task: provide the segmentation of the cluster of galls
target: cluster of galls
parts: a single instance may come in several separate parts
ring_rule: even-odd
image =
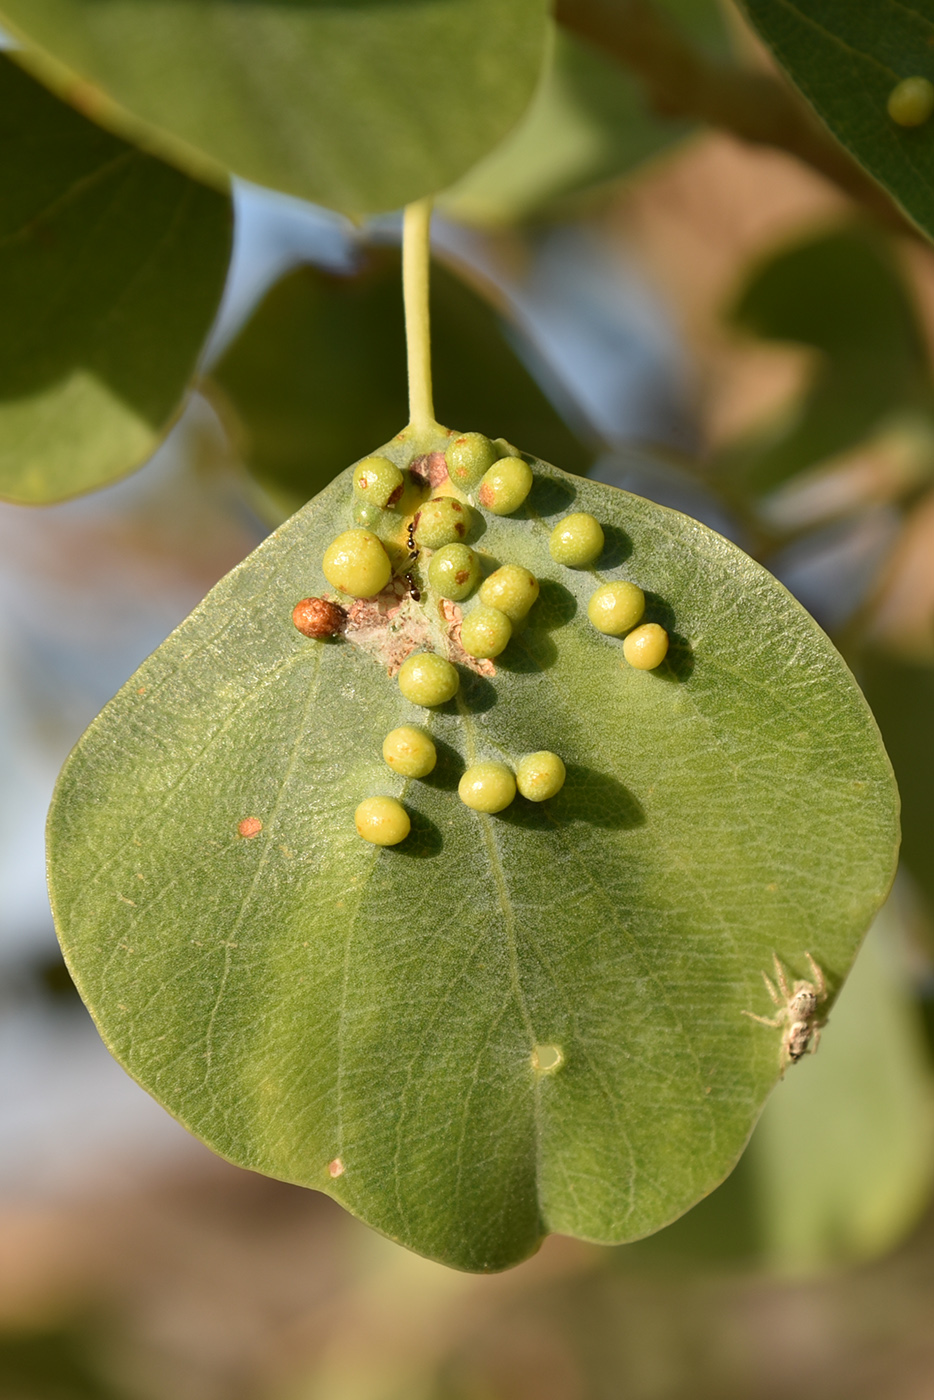
[[[482,581],[481,559],[464,541],[471,527],[471,506],[451,495],[433,495],[414,515],[407,531],[411,562],[424,550],[431,552],[426,575],[435,596],[460,604],[478,590],[478,599],[460,622],[458,641],[464,652],[479,661],[496,658],[510,642],[514,625],[523,622],[539,595],[539,582],[526,568],[506,563]],[[506,441],[470,432],[453,439],[444,455],[450,482],[496,516],[512,514],[525,502],[534,481],[530,467]],[[458,790],[461,800],[473,810],[492,814],[504,810],[518,793],[537,803],[558,794],[565,780],[565,766],[558,754],[542,751],[526,755],[513,771],[501,762],[472,764],[461,777]],[[668,634],[655,623],[639,625],[646,604],[642,591],[630,582],[602,584],[591,597],[587,614],[592,625],[604,635],[624,636],[623,653],[630,665],[645,671],[659,666],[668,651]],[[392,579],[392,563],[380,538],[368,528],[357,528],[341,533],[326,550],[321,568],[334,589],[357,600],[376,597]],[[404,497],[404,474],[388,459],[376,456],[364,459],[354,470],[354,516],[360,525],[374,524]],[[409,655],[396,676],[404,698],[427,709],[449,702],[459,690],[460,676],[451,661],[431,651]],[[590,568],[600,556],[605,544],[603,528],[592,515],[577,512],[560,521],[548,539],[553,560],[569,568]],[[390,797],[372,797],[359,804],[354,818],[359,836],[378,845],[398,845],[410,832],[410,820],[402,804]],[[418,728],[403,726],[387,735],[382,754],[390,768],[408,778],[424,778],[434,769],[437,755],[431,739]],[[293,622],[304,635],[321,640],[343,631],[347,615],[338,604],[318,598],[302,600],[293,611]],[[413,598],[420,597],[410,573],[406,575]]]

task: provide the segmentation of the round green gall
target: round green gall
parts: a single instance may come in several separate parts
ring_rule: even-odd
[[[539,582],[531,572],[520,566],[511,564],[502,566],[487,578],[481,586],[479,596],[481,602],[488,607],[496,609],[505,614],[513,622],[523,620],[540,594]]]
[[[480,480],[484,473],[497,459],[501,454],[497,447],[483,434],[473,432],[457,436],[444,453],[449,475],[452,481],[463,490],[472,490]]]
[[[554,561],[567,567],[576,568],[586,567],[594,563],[603,551],[605,540],[603,531],[599,523],[592,515],[585,513],[574,513],[562,520],[553,530],[549,539],[549,551]]]
[[[608,635],[619,636],[627,632],[639,622],[645,610],[645,599],[641,588],[629,582],[616,582],[603,585],[594,592],[588,604],[588,617],[592,625],[600,632]]]
[[[668,652],[669,640],[667,632],[659,624],[649,623],[638,627],[627,636],[623,644],[623,650],[626,661],[634,668],[642,670],[653,670],[661,664]]]
[[[356,529],[341,533],[325,551],[322,566],[325,577],[334,588],[353,597],[368,598],[377,595],[389,582],[392,572],[390,560],[379,538],[369,530]]]
[[[484,475],[479,486],[478,499],[482,507],[497,515],[507,515],[513,513],[523,504],[531,489],[533,478],[531,470],[525,461],[515,455],[499,459]]]
[[[497,656],[505,649],[512,635],[512,624],[506,614],[498,610],[481,604],[473,609],[464,619],[461,628],[460,640],[463,648],[469,655],[479,659],[491,659]]]
[[[558,755],[550,751],[540,751],[524,756],[517,766],[516,773],[516,781],[519,792],[527,799],[534,802],[541,802],[556,795],[563,787],[566,777],[565,765]]]
[[[452,699],[459,689],[459,674],[450,662],[434,653],[418,653],[411,656],[402,664],[397,677],[400,690],[405,698],[415,704],[426,707],[441,705]]]
[[[382,748],[382,755],[389,767],[404,777],[420,779],[431,773],[436,766],[437,754],[434,743],[424,732],[413,726],[406,725],[395,729],[386,736]]]
[[[892,90],[888,97],[887,108],[890,118],[897,124],[904,127],[917,127],[928,121],[934,111],[934,86],[928,79],[921,76],[911,76],[900,81]]]
[[[462,541],[470,528],[471,520],[470,507],[449,496],[440,496],[430,500],[423,505],[415,517],[414,534],[415,542],[420,548],[439,549],[446,545]]]
[[[401,470],[387,459],[379,456],[373,456],[363,459],[353,470],[353,487],[356,494],[361,498],[381,508],[385,508],[395,503],[402,495],[404,488],[404,480]]]
[[[429,584],[434,591],[442,597],[456,601],[461,601],[469,597],[476,587],[481,575],[480,562],[473,550],[463,544],[449,544],[432,554],[428,569]]]
[[[366,799],[357,806],[354,819],[357,832],[362,839],[379,846],[393,846],[403,841],[410,834],[411,822],[402,804],[392,797],[379,796]]]
[[[516,794],[516,782],[513,773],[504,764],[496,762],[486,762],[470,766],[464,773],[459,782],[458,793],[462,802],[472,810],[492,814],[503,810],[512,803]]]

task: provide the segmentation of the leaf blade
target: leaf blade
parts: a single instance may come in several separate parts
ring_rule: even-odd
[[[822,633],[775,581],[725,540],[666,509],[535,462],[536,490],[524,519],[486,519],[478,548],[534,569],[544,582],[539,614],[491,678],[464,673],[461,697],[429,719],[443,758],[434,779],[403,789],[378,755],[383,733],[415,716],[379,664],[351,644],[308,645],[290,628],[291,605],[316,586],[323,545],[347,522],[349,478],[339,478],[226,579],[144,667],[91,728],[63,772],[50,821],[51,886],[60,934],[74,974],[117,1058],[178,1116],[225,1157],[327,1191],[385,1234],[461,1269],[502,1269],[531,1253],[548,1228],[608,1242],[634,1238],[668,1222],[716,1184],[736,1161],[779,1068],[779,1034],[751,1023],[773,948],[797,966],[803,934],[836,987],[891,877],[897,826],[890,772],[863,699]],[[581,622],[593,578],[551,565],[544,552],[548,523],[574,503],[611,526],[607,571],[617,577],[629,538],[633,574],[673,633],[675,665],[660,675],[621,666],[618,645]],[[525,803],[497,818],[480,817],[456,801],[456,779],[464,762],[550,746],[568,761],[569,783],[544,810]],[[378,792],[401,794],[413,814],[413,841],[389,852],[366,848],[352,830],[355,801]],[[534,1045],[558,1044],[564,1061],[554,1074],[535,1071]],[[236,838],[237,821],[252,814],[266,823],[258,841]],[[405,443],[382,449],[404,462]]]
[[[231,248],[231,201],[105,133],[53,97],[4,56],[0,58],[1,142],[7,176],[0,197],[0,424],[0,496],[24,504],[42,504],[94,489],[135,469],[148,458],[177,415],[220,300]]]
[[[32,48],[25,58],[50,83],[70,81],[59,65],[107,92],[99,118],[201,176],[211,167],[359,216],[405,204],[450,184],[510,129],[530,100],[545,53],[545,0],[410,0],[391,6],[369,0],[334,6],[303,0],[283,6],[215,0],[181,6],[169,0],[115,0],[103,7],[89,0],[10,0],[2,6],[5,20]]]

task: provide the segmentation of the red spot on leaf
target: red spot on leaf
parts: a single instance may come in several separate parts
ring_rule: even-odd
[[[255,817],[247,817],[240,821],[237,828],[239,836],[246,838],[252,838],[261,832],[263,827],[262,821]]]

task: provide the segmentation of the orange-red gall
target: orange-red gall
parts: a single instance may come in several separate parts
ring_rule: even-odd
[[[333,1179],[338,1178],[344,1173],[345,1169],[343,1162],[340,1158],[336,1158],[329,1162],[327,1170],[329,1175]]]
[[[238,824],[238,833],[240,837],[247,838],[251,838],[257,835],[262,831],[263,825],[262,821],[255,817],[249,817],[241,820]]]
[[[343,631],[346,623],[346,612],[338,605],[318,596],[301,600],[293,609],[292,620],[296,629],[306,637],[317,640],[322,640],[336,635]]]

